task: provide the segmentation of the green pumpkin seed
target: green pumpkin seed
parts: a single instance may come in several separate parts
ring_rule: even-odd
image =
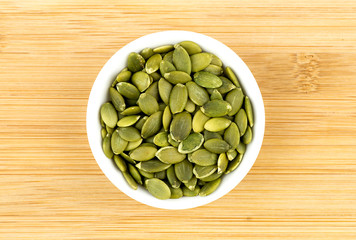
[[[161,79],[162,75],[161,77],[161,74],[156,71],[157,72],[154,72],[150,74],[148,74],[152,77],[153,81],[159,81],[157,80]]]
[[[140,71],[144,68],[145,64],[145,60],[140,54],[133,52],[131,52],[128,57],[127,60],[127,65],[128,69],[132,72],[136,72]]]
[[[180,143],[178,147],[178,151],[183,154],[187,154],[195,151],[201,147],[204,141],[204,138],[202,134],[198,133],[191,133],[186,139],[181,142]]]
[[[171,92],[169,99],[169,106],[172,113],[175,114],[183,111],[186,105],[188,97],[188,92],[186,86],[182,84],[178,84],[174,86]]]
[[[168,131],[171,121],[172,117],[171,110],[170,112],[169,106],[166,106],[166,107],[163,113],[162,118],[162,123],[165,131]]]
[[[198,195],[200,191],[200,187],[198,186],[195,187],[194,191],[192,191],[185,186],[182,187],[183,194],[184,196],[189,197],[193,197]]]
[[[183,196],[183,192],[181,188],[172,188],[174,187],[170,188],[171,192],[171,197],[169,198],[174,199],[178,199],[182,197]]]
[[[173,188],[179,188],[181,184],[181,183],[177,178],[175,172],[173,164],[172,166],[170,166],[167,170],[167,177],[168,181],[172,187]]]
[[[219,154],[227,152],[231,147],[226,141],[219,139],[209,139],[211,140],[207,140],[204,144],[204,146],[208,151]]]
[[[240,164],[243,157],[243,154],[239,154],[235,159],[230,162],[226,170],[225,174],[227,174],[235,170]]]
[[[109,90],[110,100],[111,98],[112,103],[114,106],[116,110],[120,112],[124,110],[126,106],[124,98],[121,95],[117,90],[112,87]]]
[[[222,137],[219,133],[215,132],[211,132],[207,130],[204,130],[204,137],[205,141],[212,139],[218,138],[216,139],[222,139]]]
[[[154,175],[156,174],[152,173],[151,173],[144,171],[140,169],[138,169],[139,172],[143,177],[148,178],[154,178]]]
[[[195,110],[195,104],[189,99],[187,99],[187,102],[184,110],[185,110],[190,113],[193,113]]]
[[[147,143],[147,145],[142,145],[131,151],[130,156],[133,159],[137,161],[146,161],[150,160],[154,158],[157,151],[157,148],[152,144]]]
[[[212,53],[212,57],[211,64],[222,67],[223,64],[221,60],[219,59],[221,58],[219,58],[213,54]]]
[[[222,86],[216,89],[222,94],[224,94],[229,92],[234,89],[236,89],[236,86],[228,79],[222,76],[219,76],[219,77],[222,81]]]
[[[201,110],[198,110],[194,115],[192,122],[192,127],[194,132],[202,132],[204,130],[204,126],[205,124],[210,118],[203,113],[202,112]]]
[[[154,177],[159,179],[163,179],[162,180],[166,178],[166,171],[164,171],[166,170],[154,173]]]
[[[214,192],[219,186],[221,181],[221,178],[219,178],[213,181],[209,182],[202,187],[199,193],[199,196],[207,196]]]
[[[214,89],[210,97],[211,100],[218,100],[222,101],[223,99],[223,98],[220,92],[216,89]]]
[[[191,76],[183,71],[173,71],[166,73],[163,75],[166,80],[173,84],[177,84],[179,83],[183,84],[188,82],[192,80]]]
[[[160,100],[158,89],[158,82],[153,82],[146,91],[145,93],[146,93],[152,96],[158,101]]]
[[[247,120],[247,116],[245,110],[241,108],[238,112],[236,116],[235,117],[235,122],[237,125],[241,136],[243,136],[245,134],[247,127],[248,124]]]
[[[192,102],[199,106],[201,106],[208,102],[209,100],[209,96],[206,90],[194,82],[190,81],[191,82],[187,82],[186,85],[188,92],[189,97]]]
[[[136,163],[136,167],[147,172],[152,173],[159,172],[167,169],[172,165],[170,164],[166,164],[157,159],[152,159],[152,160],[140,162],[137,165]]]
[[[199,179],[203,181],[205,182],[208,182],[213,181],[221,177],[222,175],[222,173],[220,173],[214,172],[214,173],[204,178]]]
[[[229,119],[223,118],[211,118],[205,123],[204,128],[209,131],[212,132],[218,132],[225,129],[230,126],[231,122]]]
[[[196,164],[202,166],[208,166],[215,165],[217,162],[218,157],[217,154],[211,152],[205,149],[200,149],[192,153],[191,157],[191,161]]]
[[[190,114],[186,112],[181,112],[183,113],[179,113],[173,116],[173,118],[172,122],[170,126],[170,131],[172,135],[173,139],[179,142],[185,140],[183,139],[187,138],[192,128],[191,123],[192,125],[192,119]]]
[[[126,181],[132,189],[137,190],[138,187],[136,182],[132,176],[131,177],[130,173],[126,172],[122,172],[123,175]]]
[[[238,154],[236,150],[228,150],[230,151],[226,152],[226,155],[229,161],[232,161],[237,155]]]
[[[138,98],[140,94],[139,90],[132,84],[127,82],[119,82],[116,86],[117,89],[120,94],[125,97],[129,99],[133,99],[134,100],[138,99]]]
[[[170,51],[174,49],[174,46],[172,45],[162,45],[164,46],[160,46],[153,49],[153,52],[156,53],[165,53]]]
[[[174,65],[178,71],[182,71],[187,73],[188,74],[192,73],[191,72],[191,61],[189,55],[185,49],[181,46],[180,45],[176,45],[173,54],[173,61]]]
[[[190,56],[191,62],[191,71],[194,72],[198,72],[203,70],[208,67],[212,59],[212,55],[208,53],[198,53]]]
[[[117,76],[113,84],[112,83],[112,87],[117,86],[115,85],[119,82],[126,82],[130,80],[132,74],[131,72],[127,70],[125,72],[124,70],[120,72]]]
[[[176,176],[181,182],[186,183],[190,180],[193,175],[193,165],[186,159],[174,165],[174,168]]]
[[[232,110],[232,106],[227,102],[223,100],[211,100],[213,101],[209,101],[201,107],[201,110],[206,116],[211,117],[221,117],[227,114]]]
[[[154,136],[153,143],[158,146],[160,147],[164,147],[169,146],[168,137],[168,133],[164,132],[161,132]]]
[[[111,148],[113,152],[113,153],[118,154],[122,153],[124,151],[128,144],[128,141],[124,140],[121,136],[120,137],[119,130],[115,130],[112,135],[111,140]]]
[[[134,73],[131,80],[133,84],[137,87],[137,89],[141,92],[145,91],[150,85],[152,81],[151,82],[151,78],[147,73],[143,72],[138,72]]]
[[[190,55],[196,54],[202,52],[202,50],[200,46],[194,42],[190,41],[183,41],[176,45],[179,45],[183,47],[187,52]]]
[[[131,115],[124,117],[117,122],[117,126],[120,127],[126,127],[134,125],[140,118],[142,116],[138,115]]]
[[[193,169],[193,171],[194,175],[198,178],[204,178],[209,176],[214,173],[217,169],[217,167],[216,165],[206,166],[195,165]]]
[[[111,148],[111,136],[112,135],[108,134],[104,137],[103,141],[102,146],[103,144],[103,151],[107,158],[111,159],[112,158],[114,154]]]
[[[191,176],[193,177],[186,183],[183,184],[189,189],[189,190],[194,191],[195,188],[197,184],[197,178],[195,176]]]
[[[119,169],[122,173],[123,172],[127,171],[127,166],[124,159],[118,155],[114,155],[114,161],[116,165]]]
[[[125,153],[124,152],[119,155],[124,158],[127,162],[134,164],[136,164],[136,161],[134,160]]]
[[[163,78],[161,78],[158,82],[158,88],[159,94],[163,102],[167,105],[169,104],[169,98],[171,91],[173,87],[172,86],[168,81]]]
[[[226,169],[228,165],[229,161],[226,154],[225,153],[221,153],[219,156],[217,163],[217,168],[218,166],[217,172],[218,174],[223,173]]]
[[[163,162],[169,164],[173,164],[178,163],[184,160],[186,156],[186,155],[179,152],[178,152],[177,148],[176,148],[172,146],[169,146],[161,148],[155,154],[158,159]]]
[[[138,121],[135,125],[135,128],[139,130],[140,131],[141,131],[144,124],[148,118],[148,116],[145,116],[140,119]]]
[[[154,144],[153,139],[154,141],[154,136],[150,136],[152,137],[147,138],[143,141],[145,141],[145,143],[149,143]]]
[[[160,54],[155,54],[148,59],[146,63],[145,69],[148,74],[150,74],[157,71],[158,70],[160,66],[160,62],[162,61],[162,58]]]
[[[227,114],[230,116],[234,116],[240,109],[242,105],[244,98],[244,96],[242,91],[240,88],[236,88],[229,92],[226,96],[226,101],[229,102],[232,107],[231,111]]]
[[[141,56],[145,59],[149,59],[154,53],[152,49],[153,48],[146,47],[148,48],[144,48],[140,53]]]
[[[225,70],[225,74],[234,84],[235,85],[238,87],[240,87],[239,81],[237,77],[234,73],[230,67],[226,67]]]
[[[128,168],[131,175],[138,184],[142,185],[142,181],[141,176],[139,172],[136,167],[135,167],[130,164],[128,164]]]
[[[141,137],[139,131],[135,128],[131,126],[130,127],[126,127],[118,128],[118,130],[117,130],[121,138],[127,141],[137,141],[142,138]]]
[[[202,87],[207,88],[217,88],[221,86],[222,86],[222,80],[218,77],[211,73],[202,71],[203,72],[198,72],[194,74],[194,82],[195,82]]]
[[[160,71],[163,77],[166,73],[168,73],[174,71],[176,71],[176,69],[173,64],[168,61],[162,60],[160,63]]]
[[[162,113],[163,112],[159,111],[150,116],[143,125],[141,132],[141,136],[144,138],[147,138],[152,136],[158,132],[161,128],[162,122]]]
[[[244,141],[240,141],[240,142],[236,149],[238,153],[243,154],[244,154],[246,150],[246,145],[242,142]]]
[[[100,110],[101,118],[106,125],[107,126],[111,128],[113,128],[115,127],[118,120],[118,116],[117,112],[114,107],[111,103],[107,102],[102,105]]]
[[[254,124],[253,113],[252,106],[249,98],[248,97],[247,95],[245,98],[245,102],[244,106],[246,111],[247,119],[248,117],[249,126],[252,128]]]
[[[224,135],[224,140],[230,145],[232,149],[235,149],[238,145],[240,141],[240,134],[239,130],[237,126],[234,122],[232,122],[229,127],[225,130]]]
[[[158,199],[159,199],[163,200],[168,199],[171,197],[171,193],[170,189],[166,183],[159,179],[155,178],[150,178],[152,179],[146,179],[145,181],[145,185],[147,188],[147,189],[151,194],[153,196]]]
[[[114,131],[116,129],[112,128],[108,127],[110,126],[106,126],[106,129],[107,133],[111,135]]]
[[[171,63],[172,65],[173,63],[173,52],[175,51],[171,51],[167,53],[166,53],[163,58],[164,61],[167,61]]]
[[[171,135],[170,133],[168,136],[168,142],[174,147],[178,147],[179,146],[179,142],[174,140]]]
[[[223,73],[223,69],[219,66],[211,64],[209,65],[205,68],[202,70],[208,72],[217,76],[221,75]]]
[[[102,128],[101,131],[101,137],[104,138],[106,136],[107,132],[105,128]]]
[[[151,115],[159,111],[159,106],[157,100],[151,95],[146,93],[142,93],[139,98],[137,102],[139,106],[143,113],[144,113],[147,115]]]
[[[135,115],[141,113],[141,109],[137,106],[132,106],[127,108],[119,114],[123,115]]]
[[[242,136],[242,140],[244,144],[249,144],[251,142],[252,138],[252,131],[250,127],[251,126],[248,126],[246,131],[244,135]]]
[[[128,142],[127,147],[126,145],[125,151],[130,151],[137,148],[139,146],[140,146],[143,140],[144,139],[141,139],[137,141],[132,141]]]

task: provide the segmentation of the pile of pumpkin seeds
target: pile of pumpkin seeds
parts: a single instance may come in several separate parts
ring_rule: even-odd
[[[100,111],[102,129],[101,130],[103,149],[106,156],[113,160],[122,173],[128,184],[134,189],[138,189],[138,184],[143,186],[155,197],[159,199],[179,198],[183,196],[207,196],[217,189],[224,174],[228,174],[236,169],[242,160],[246,147],[252,140],[253,117],[251,104],[249,98],[244,94],[237,77],[229,66],[224,68],[222,62],[216,55],[203,51],[199,45],[191,41],[184,41],[174,45],[166,45],[155,48],[145,48],[139,53],[131,52],[127,59],[127,67],[119,73],[109,89],[110,101],[103,104]]]

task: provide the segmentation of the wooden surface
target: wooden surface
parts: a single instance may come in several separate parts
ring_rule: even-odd
[[[0,239],[93,239],[97,240],[120,239],[259,239],[356,239],[356,1],[303,1],[299,0],[285,1],[232,1],[153,1],[0,1]],[[266,131],[263,146],[255,165],[245,179],[228,195],[206,206],[184,211],[171,211],[152,208],[134,201],[115,188],[103,174],[96,163],[89,148],[85,127],[86,105],[91,87],[103,64],[122,46],[145,34],[168,29],[196,31],[218,39],[233,49],[248,65],[256,78],[263,94],[266,111]]]

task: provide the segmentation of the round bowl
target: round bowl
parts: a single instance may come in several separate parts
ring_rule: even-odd
[[[124,193],[135,200],[150,206],[165,209],[185,209],[197,207],[207,204],[220,198],[232,190],[246,175],[253,165],[259,153],[263,141],[265,124],[265,111],[262,96],[257,83],[248,67],[246,65],[234,51],[219,41],[205,35],[193,32],[183,31],[164,31],[143,36],[131,42],[116,52],[107,62],[101,70],[94,83],[89,97],[87,109],[87,133],[90,147],[95,158],[99,166],[110,181],[119,189]],[[148,47],[152,48],[166,44],[174,44],[186,40],[190,40],[195,42],[201,46],[203,50],[214,54],[222,60],[224,66],[230,66],[238,77],[241,85],[244,91],[249,97],[253,107],[255,121],[253,129],[253,138],[251,142],[247,147],[245,154],[241,163],[236,170],[224,176],[218,189],[211,194],[205,197],[184,197],[177,199],[160,200],[155,198],[141,186],[136,190],[131,189],[112,160],[107,158],[104,154],[102,150],[101,128],[99,116],[99,111],[102,104],[108,100],[108,90],[116,76],[126,65],[126,58],[130,52],[140,52],[143,48]]]

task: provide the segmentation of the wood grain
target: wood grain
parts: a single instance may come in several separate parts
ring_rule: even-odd
[[[14,1],[0,0],[0,239],[156,239],[314,239],[356,239],[356,1],[331,0],[319,1],[294,0],[220,1],[156,1]],[[168,29],[191,30],[209,35],[228,45],[247,63],[257,80],[264,98],[266,113],[266,132],[263,146],[255,165],[245,179],[229,194],[209,205],[190,210],[174,211],[155,209],[136,202],[117,190],[104,176],[92,156],[86,136],[85,122],[86,106],[91,86],[104,63],[120,48],[129,42],[145,34]]]

